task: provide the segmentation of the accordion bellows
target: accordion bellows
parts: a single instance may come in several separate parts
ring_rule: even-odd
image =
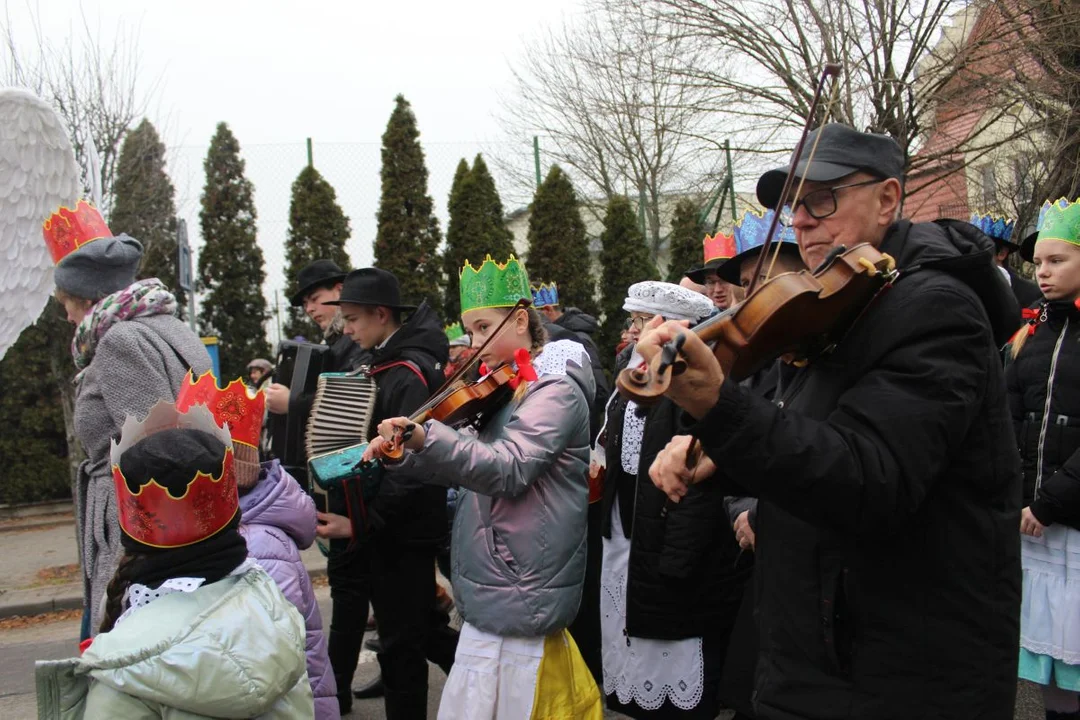
[[[363,370],[350,373],[324,373],[319,376],[314,401],[307,428],[306,439],[306,452],[310,462],[323,455],[336,452],[353,445],[366,444],[374,410],[377,389],[375,381]]]

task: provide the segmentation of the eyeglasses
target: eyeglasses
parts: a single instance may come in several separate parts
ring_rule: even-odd
[[[837,191],[845,189],[866,186],[884,182],[887,178],[876,178],[870,180],[862,181],[809,192],[792,205],[788,204],[784,205],[781,211],[781,221],[786,225],[792,225],[794,215],[800,206],[804,206],[811,217],[818,220],[826,218],[836,213],[838,208]]]
[[[644,330],[645,325],[650,321],[651,321],[654,316],[640,316],[631,319],[628,324],[628,329],[635,328],[640,331]]]

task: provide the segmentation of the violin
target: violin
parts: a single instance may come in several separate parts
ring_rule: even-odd
[[[517,310],[525,308],[528,304],[528,300],[520,299],[512,308],[488,338],[477,350],[443,385],[433,396],[410,417],[410,424],[405,430],[396,432],[392,442],[384,443],[378,455],[393,460],[399,459],[404,451],[404,444],[411,436],[416,423],[423,423],[431,418],[455,428],[472,423],[502,404],[511,382],[518,375],[510,364],[504,364],[474,382],[465,381],[466,374],[479,363],[484,349],[507,329]]]
[[[504,391],[516,374],[512,366],[505,364],[475,382],[469,382],[460,380],[436,394],[437,401],[433,404],[429,401],[422,409],[410,417],[410,423],[424,423],[431,418],[452,427],[458,427],[470,423],[491,410],[493,405],[504,395]],[[381,455],[392,460],[400,459],[404,450],[403,445],[411,436],[412,426],[394,437],[394,442],[383,446]]]
[[[712,343],[713,351],[725,375],[737,381],[748,377],[772,360],[782,356],[797,364],[824,351],[838,340],[882,289],[893,283],[898,275],[893,258],[865,243],[848,250],[842,246],[834,249],[818,269],[812,273],[805,270],[781,274],[765,282],[742,302],[690,329],[706,343]],[[657,402],[669,386],[671,377],[685,369],[685,363],[677,356],[685,337],[680,336],[655,357],[651,365],[623,370],[616,381],[620,392],[640,405],[648,406]]]
[[[840,75],[840,66],[828,63],[823,70],[799,141],[793,153],[778,204],[759,254],[745,300],[690,329],[707,343],[712,343],[713,352],[726,376],[740,381],[781,355],[795,363],[803,363],[835,344],[881,290],[894,282],[898,275],[893,258],[878,251],[869,244],[860,244],[850,249],[837,246],[814,272],[803,271],[782,274],[757,285],[780,220],[780,209],[790,197],[801,194],[802,178],[797,189],[793,186],[797,164],[802,156],[822,93],[829,78]],[[682,333],[664,346],[649,365],[624,370],[616,380],[620,394],[644,406],[657,402],[669,387],[671,376],[685,370],[686,363],[679,353],[686,336]],[[807,166],[811,165],[820,132],[809,152]]]

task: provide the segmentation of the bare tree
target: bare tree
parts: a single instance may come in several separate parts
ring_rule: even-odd
[[[525,140],[540,135],[549,159],[568,170],[585,195],[599,201],[585,206],[603,208],[614,195],[627,195],[635,202],[644,197],[647,241],[655,258],[663,246],[661,198],[666,191],[706,191],[715,185],[724,161],[714,108],[707,103],[713,91],[680,81],[679,71],[700,59],[693,42],[670,36],[661,20],[640,12],[596,6],[580,18],[546,34],[525,49],[522,61],[513,69],[516,82],[515,92],[503,101],[503,126],[511,135]],[[500,167],[522,186],[532,188],[531,174],[500,160]]]
[[[112,205],[113,182],[121,143],[125,134],[145,114],[150,100],[156,93],[156,81],[144,88],[139,87],[139,63],[138,28],[118,24],[112,37],[104,42],[100,28],[93,27],[83,12],[68,37],[56,41],[45,34],[36,15],[30,21],[32,33],[17,27],[7,11],[0,27],[3,46],[0,62],[0,82],[4,85],[26,87],[52,103],[66,123],[79,164],[87,174],[85,180],[87,196],[91,197],[94,184],[89,175],[95,163],[91,162],[91,147],[96,150],[102,211],[107,218]]]
[[[705,61],[685,62],[679,72],[686,85],[713,90],[713,104],[722,111],[742,150],[761,152],[786,152],[792,145],[792,135],[807,116],[817,79],[825,62],[837,63],[845,67],[834,96],[817,121],[830,119],[894,137],[907,154],[909,177],[918,177],[921,169],[934,168],[925,181],[932,182],[946,164],[951,173],[1029,131],[1030,127],[1018,125],[1003,137],[1002,120],[1015,119],[1018,107],[1013,74],[999,71],[1001,50],[1014,35],[1014,28],[984,21],[982,11],[991,5],[983,0],[879,0],[633,0],[631,12],[645,11],[666,24],[672,37],[696,42],[712,51]],[[627,7],[609,0],[610,7]]]

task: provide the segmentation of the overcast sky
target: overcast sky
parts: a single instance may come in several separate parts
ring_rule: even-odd
[[[359,2],[337,0],[326,2],[122,0],[6,0],[6,10],[18,42],[34,43],[32,16],[37,16],[45,33],[54,40],[81,36],[81,13],[108,43],[119,26],[138,31],[143,91],[157,87],[149,113],[170,148],[170,167],[181,215],[187,218],[193,244],[198,244],[198,200],[204,180],[201,164],[217,122],[226,121],[238,138],[255,188],[260,243],[267,258],[267,298],[288,287],[282,273],[290,185],[306,161],[304,138],[313,137],[315,165],[335,187],[353,229],[349,248],[354,266],[370,265],[379,187],[379,143],[397,93],[405,94],[417,115],[430,175],[429,187],[445,230],[447,192],[458,160],[480,152],[504,154],[531,163],[531,147],[518,148],[501,136],[496,117],[500,96],[511,88],[511,67],[523,42],[548,26],[581,12],[581,0],[522,2],[490,0]],[[503,197],[509,210],[520,197]]]

